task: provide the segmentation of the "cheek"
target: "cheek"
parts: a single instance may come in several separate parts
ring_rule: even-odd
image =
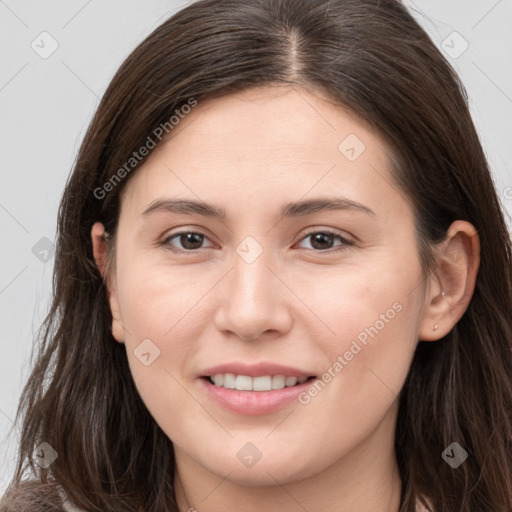
[[[120,306],[123,322],[128,332],[127,337],[131,344],[140,342],[139,337],[153,338],[161,343],[179,340],[181,331],[188,315],[197,309],[201,309],[200,300],[214,282],[211,272],[205,273],[203,278],[200,272],[189,268],[176,266],[172,269],[161,265],[147,266],[140,265],[124,275],[120,275],[119,280],[123,282],[121,289]]]
[[[323,331],[321,348],[327,358],[325,378],[333,380],[333,375],[345,375],[337,384],[353,396],[368,399],[362,395],[375,396],[376,387],[386,393],[398,394],[407,375],[417,342],[418,318],[421,312],[421,267],[415,261],[408,265],[400,265],[400,259],[394,255],[388,259],[384,258],[369,271],[360,267],[345,271],[336,279],[326,279],[317,281],[315,286],[309,288],[308,304],[321,318],[327,327]]]
[[[324,364],[323,372],[318,379],[299,399],[306,428],[314,431],[316,436],[325,441],[312,447],[306,458],[336,458],[345,453],[376,429],[383,419],[395,410],[398,396],[409,371],[417,339],[417,319],[421,306],[419,298],[420,286],[416,293],[411,293],[411,282],[418,282],[420,268],[412,265],[406,270],[391,272],[391,266],[386,267],[387,272],[370,274],[356,269],[334,280],[318,282],[308,296],[310,308],[321,313],[322,319],[335,332],[326,334],[316,340],[317,349],[322,351]],[[317,421],[323,417],[328,417],[329,421]]]
[[[164,431],[175,434],[190,427],[189,422],[193,422],[196,412],[191,405],[191,396],[183,387],[182,377],[185,363],[193,352],[194,348],[191,340],[200,336],[190,324],[190,315],[200,310],[195,306],[202,290],[204,296],[204,286],[199,279],[190,279],[191,272],[186,276],[175,269],[171,272],[167,269],[148,266],[120,276],[118,281],[122,280],[120,308],[126,333],[125,342],[130,369],[139,394],[152,416]],[[177,416],[174,411],[188,411],[187,415]]]
[[[182,410],[190,401],[190,397],[179,383],[187,371],[186,364],[196,355],[197,345],[193,340],[200,340],[205,321],[211,316],[204,308],[205,301],[200,301],[219,278],[206,268],[203,272],[184,266],[171,268],[161,265],[136,264],[137,260],[133,259],[118,270],[119,300],[121,315],[126,334],[125,343],[131,371],[138,391],[157,421],[171,422],[172,415],[165,411]]]

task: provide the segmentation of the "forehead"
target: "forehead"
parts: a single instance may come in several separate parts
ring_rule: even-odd
[[[353,129],[374,145],[381,143],[377,135],[371,132],[368,124],[346,108],[335,104],[320,92],[311,93],[296,86],[266,86],[251,89],[213,99],[208,99],[201,102],[173,129],[164,145],[176,138],[183,140],[186,131],[186,138],[196,137],[196,142],[201,141],[203,147],[213,151],[220,146],[224,150],[229,149],[231,153],[245,153],[252,148],[259,149],[269,148],[279,149],[282,154],[290,157],[316,153],[330,159],[333,148],[337,152],[339,142]],[[270,160],[273,155],[265,155]]]
[[[233,194],[247,198],[260,194],[288,194],[296,200],[314,188],[314,192],[341,193],[340,186],[349,193],[365,187],[367,193],[393,182],[389,168],[388,148],[379,136],[354,114],[334,104],[323,95],[313,94],[295,87],[260,87],[201,102],[186,114],[131,178],[125,190],[123,201],[127,199],[140,214],[150,200],[167,192],[202,195],[207,194],[216,199],[226,201],[228,188]]]

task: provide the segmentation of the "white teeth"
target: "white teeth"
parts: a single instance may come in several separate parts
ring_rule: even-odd
[[[259,376],[261,377],[256,377],[252,379],[248,378],[248,380],[252,380],[252,390],[257,391],[267,391],[272,389],[272,377],[268,376]]]
[[[281,375],[277,375],[272,377],[272,384],[271,382],[272,389],[281,389],[285,387],[285,377]]]
[[[228,373],[226,374],[216,374],[210,377],[216,386],[244,391],[265,391],[281,389],[285,387],[291,387],[305,382],[309,377],[286,377],[282,375],[253,377],[242,375],[236,375]]]
[[[212,379],[215,385],[220,386],[222,386],[224,382],[224,375],[222,374],[215,374]]]
[[[297,384],[297,378],[295,377],[286,377],[285,381],[285,385],[288,386],[293,386]]]
[[[234,389],[235,387],[235,375],[233,374],[224,374],[223,377],[223,382],[222,386],[229,389]]]
[[[235,389],[240,390],[245,390],[252,391],[252,378],[247,376],[239,375],[238,375],[235,380]]]

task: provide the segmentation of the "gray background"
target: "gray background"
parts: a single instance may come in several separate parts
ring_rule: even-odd
[[[50,298],[57,210],[62,192],[83,135],[102,94],[119,65],[137,44],[168,16],[187,3],[168,0],[135,1],[63,0],[44,1],[0,0],[0,131],[1,151],[0,223],[2,232],[0,279],[1,342],[0,365],[0,494],[10,477],[19,431],[16,425],[9,436],[22,386],[28,375],[33,336],[46,314]],[[472,114],[488,156],[498,191],[511,227],[512,209],[512,34],[512,3],[508,0],[404,0],[413,13],[461,76],[469,95]],[[59,46],[50,56],[51,46]]]

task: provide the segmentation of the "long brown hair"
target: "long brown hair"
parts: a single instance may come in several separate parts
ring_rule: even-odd
[[[512,510],[512,281],[511,240],[486,159],[468,109],[466,93],[457,76],[427,35],[398,0],[200,0],[179,11],[156,29],[125,60],[111,82],[88,129],[66,187],[59,210],[52,307],[41,329],[35,366],[24,389],[17,415],[23,425],[17,469],[2,505],[1,511],[50,510],[58,504],[57,483],[76,505],[87,510],[116,511],[178,511],[173,487],[174,461],[173,445],[156,423],[137,394],[124,349],[111,335],[111,317],[104,281],[92,258],[91,227],[97,221],[104,222],[114,248],[121,192],[141,162],[119,171],[140,147],[184,105],[260,85],[285,84],[324,91],[337,105],[350,109],[373,126],[387,142],[395,157],[394,179],[414,207],[418,245],[425,276],[434,269],[431,246],[443,238],[449,225],[459,218],[474,224],[480,238],[481,262],[474,293],[467,310],[449,334],[437,342],[420,342],[400,398],[395,448],[403,485],[400,512],[411,512],[418,497],[427,496],[435,511],[508,512]],[[440,454],[455,440],[469,453],[467,459],[456,471],[443,461]],[[45,441],[60,455],[47,470],[38,466],[32,451]]]

